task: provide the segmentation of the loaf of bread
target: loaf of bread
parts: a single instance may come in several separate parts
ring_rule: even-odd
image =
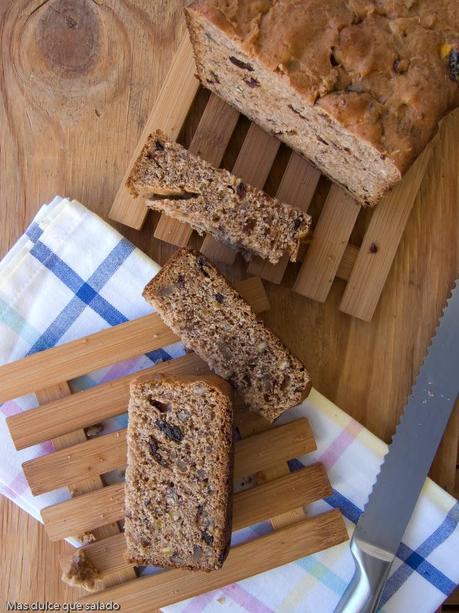
[[[275,265],[286,252],[295,261],[301,239],[306,235],[310,224],[310,217],[298,209],[281,203],[263,192],[247,184],[224,169],[217,169],[207,162],[192,154],[178,143],[168,140],[159,131],[151,135],[137,161],[127,182],[127,186],[134,195],[146,198],[148,207],[164,212],[169,216],[188,223],[200,233],[208,232],[218,240],[229,244],[247,255],[254,254],[267,259]]]
[[[251,308],[228,283],[212,264],[204,256],[187,249],[178,251],[144,289],[144,297],[157,311],[166,324],[180,337],[186,346],[197,353],[217,375],[229,381],[239,393],[247,407],[262,414],[267,420],[272,421],[287,409],[297,405],[307,396],[311,385],[309,376],[303,364],[256,317]]]
[[[386,191],[398,181],[436,132],[439,120],[450,110],[459,105],[459,3],[454,0],[256,0],[197,0],[185,9],[199,76],[204,85],[309,159],[334,181],[346,187],[353,196],[364,205],[374,205]]]
[[[139,377],[131,383],[127,440],[128,450],[125,496],[125,534],[129,561],[137,565],[153,565],[210,571],[221,567],[228,551],[231,534],[233,443],[231,388],[226,382],[212,375],[199,377]]]

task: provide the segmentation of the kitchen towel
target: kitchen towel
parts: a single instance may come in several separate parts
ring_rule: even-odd
[[[152,312],[140,295],[145,284],[160,268],[96,215],[77,202],[57,197],[51,203],[42,207],[25,233],[0,263],[0,365],[36,352]],[[419,613],[434,612],[459,581],[459,503],[431,481],[427,480],[393,567],[382,598],[382,610],[388,612],[415,610]],[[167,611],[189,613],[225,611],[327,613],[333,610],[353,573],[353,564],[347,543],[271,571],[167,608]],[[281,417],[282,423],[302,415],[309,419],[318,447],[316,452],[290,462],[291,471],[320,460],[326,468],[333,488],[332,496],[307,508],[310,514],[333,508],[341,508],[350,535],[363,509],[387,446],[313,389],[307,400]],[[18,452],[14,449],[6,424],[6,416],[36,407],[35,397],[31,395],[0,404],[0,491],[39,520],[41,508],[66,498],[65,490],[33,498],[20,467],[25,460],[54,451],[50,442]],[[71,382],[71,387],[77,391],[183,354],[184,350],[180,342],[147,355],[91,373]],[[271,526],[266,522],[233,534],[233,542],[237,543],[269,531]],[[126,415],[104,422],[102,434],[126,426]]]

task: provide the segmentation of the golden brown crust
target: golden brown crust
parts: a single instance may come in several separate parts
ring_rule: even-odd
[[[382,153],[392,157],[403,172],[432,137],[439,121],[447,112],[459,104],[459,86],[450,76],[448,60],[441,51],[443,45],[459,46],[459,3],[448,0],[420,0],[416,2],[403,0],[305,0],[293,3],[289,0],[243,0],[228,2],[221,0],[203,0],[194,3],[188,10],[199,12],[232,37],[236,38],[246,52],[283,77],[312,104],[318,104],[346,128],[358,136],[367,139]],[[379,110],[379,115],[375,120],[381,129],[368,130],[361,120],[362,112],[347,100],[366,95],[366,107],[371,101]]]

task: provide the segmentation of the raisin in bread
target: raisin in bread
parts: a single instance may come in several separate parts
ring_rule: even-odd
[[[262,414],[267,419],[272,421],[287,409],[300,403],[309,393],[311,382],[305,367],[262,322],[258,321],[250,306],[246,303],[219,272],[204,256],[187,249],[178,251],[144,289],[144,297],[156,309],[163,320],[182,340],[186,346],[196,352],[216,374],[228,380],[240,394],[247,407]]]
[[[208,232],[220,241],[229,244],[247,255],[254,254],[267,259],[275,265],[286,252],[295,262],[301,239],[306,235],[310,224],[310,217],[298,209],[282,203],[242,181],[224,169],[217,169],[207,162],[194,155],[177,143],[168,140],[159,131],[151,135],[135,164],[127,183],[132,195],[146,197],[148,207],[164,212],[169,216],[188,223],[200,233]]]
[[[386,190],[397,182],[436,132],[439,120],[449,111],[459,105],[459,3],[454,0],[272,0],[196,0],[185,11],[194,49],[198,73],[202,83],[256,122],[312,161],[333,180],[347,188],[352,195],[364,205],[374,205]]]
[[[125,533],[129,561],[137,565],[153,565],[210,571],[221,567],[228,550],[231,532],[233,445],[231,387],[224,381],[212,375],[199,377],[139,377],[131,383],[127,440],[128,448],[125,499]]]

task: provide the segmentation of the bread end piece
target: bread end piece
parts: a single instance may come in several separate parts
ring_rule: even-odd
[[[417,155],[412,156],[410,163],[398,162],[390,157],[381,145],[374,145],[372,134],[378,124],[377,110],[370,95],[350,92],[343,96],[333,92],[315,101],[308,101],[308,96],[298,87],[292,85],[287,75],[266,65],[266,59],[249,52],[250,43],[243,38],[214,0],[197,0],[186,7],[185,13],[196,62],[197,72],[202,84],[260,126],[306,158],[325,175],[348,191],[362,206],[374,207],[386,192],[401,180],[402,174]],[[280,40],[278,33],[272,40]],[[285,35],[295,36],[293,31]]]

